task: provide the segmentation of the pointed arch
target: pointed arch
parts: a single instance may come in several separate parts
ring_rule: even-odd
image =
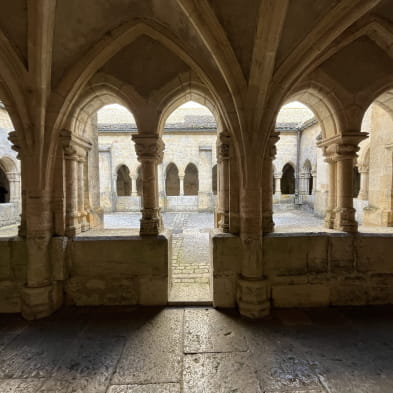
[[[198,170],[195,164],[191,163],[189,163],[186,167],[185,171],[184,182],[184,195],[198,195],[199,187],[199,183]]]
[[[123,164],[118,167],[118,168],[116,172],[116,191],[118,196],[131,196],[132,189],[132,185],[129,168],[125,165]]]
[[[165,187],[167,196],[176,196],[180,195],[180,185],[179,172],[177,166],[173,163],[169,163],[166,168]]]
[[[295,167],[293,163],[289,162],[284,165],[282,170],[281,185],[281,193],[285,195],[286,194],[290,195],[295,194]]]

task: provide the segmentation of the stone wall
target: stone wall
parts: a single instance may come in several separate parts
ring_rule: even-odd
[[[393,261],[390,255],[392,235],[362,234],[353,235],[342,233],[298,234],[269,234],[263,238],[264,273],[270,279],[272,303],[273,307],[324,307],[332,305],[356,305],[389,304],[393,303]],[[240,238],[233,235],[214,233],[211,238],[211,254],[214,272],[212,278],[215,307],[235,307],[237,280],[240,275],[240,262],[242,258],[242,250]]]
[[[158,236],[141,237],[137,236],[117,237],[99,237],[79,236],[70,241],[69,250],[70,265],[69,276],[65,284],[65,292],[68,304],[85,305],[166,305],[168,298],[168,271],[171,258],[171,236],[168,232]]]
[[[163,163],[158,166],[159,179],[158,177],[161,208],[171,211],[188,211],[192,210],[207,211],[214,210],[216,199],[213,194],[212,179],[212,171],[216,161],[216,143],[217,135],[216,130],[166,130],[163,136],[165,147]],[[105,212],[122,211],[140,211],[140,198],[136,194],[136,188],[139,163],[136,156],[134,143],[131,139],[132,132],[112,132],[99,132],[98,141],[99,145],[100,189],[101,206]],[[165,190],[166,172],[168,167],[171,163],[176,165],[179,177],[184,180],[186,169],[189,164],[195,165],[198,171],[198,197],[180,195],[167,198]],[[132,181],[132,194],[127,202],[122,196],[120,201],[116,191],[116,184],[117,170],[123,165],[128,167]],[[187,194],[187,188],[182,187],[183,193]]]
[[[27,254],[26,249],[26,244],[24,240],[14,238],[12,239],[0,238],[0,313],[17,313],[21,311],[21,291],[25,283]]]

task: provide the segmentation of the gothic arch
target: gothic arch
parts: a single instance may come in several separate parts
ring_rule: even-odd
[[[282,171],[281,184],[281,193],[285,195],[286,194],[290,195],[295,194],[295,166],[291,163],[286,163],[283,167]]]
[[[73,108],[73,115],[71,116],[66,128],[79,136],[83,136],[87,122],[98,110],[107,105],[116,103],[124,107],[134,116],[137,125],[138,127],[138,122],[137,117],[134,112],[137,105],[138,98],[134,96],[134,100],[133,101],[131,92],[119,86],[116,86],[117,81],[113,78],[106,78],[105,76],[101,76],[86,87]]]
[[[191,163],[190,163],[186,166],[185,170],[184,183],[184,195],[198,195],[199,187],[198,169],[197,168],[195,164]]]
[[[131,196],[132,188],[132,183],[131,181],[129,168],[125,165],[123,164],[118,167],[118,168],[116,172],[116,191],[118,196]]]
[[[177,166],[173,163],[169,163],[166,168],[165,185],[166,195],[169,196],[176,196],[180,195],[180,185],[179,172]]]
[[[318,120],[321,127],[323,139],[329,138],[339,134],[343,127],[344,121],[341,116],[342,110],[342,105],[335,95],[334,90],[328,89],[319,82],[311,81],[297,86],[296,90],[291,91],[285,100],[284,104],[294,101],[299,101],[310,109]]]
[[[222,118],[217,107],[206,88],[201,84],[193,82],[191,87],[190,85],[179,88],[169,92],[159,105],[158,108],[161,113],[158,125],[159,132],[162,133],[166,122],[169,116],[182,105],[190,101],[194,101],[208,109],[213,115],[217,124],[218,133],[222,128]]]

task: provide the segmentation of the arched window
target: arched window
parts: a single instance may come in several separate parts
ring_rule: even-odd
[[[165,182],[166,190],[166,195],[169,196],[178,196],[180,193],[180,182],[179,180],[178,169],[176,165],[172,163],[171,163],[167,166],[166,173],[166,184]]]
[[[140,166],[138,166],[137,171],[137,177],[136,182],[137,194],[138,196],[142,196],[143,188],[143,184],[142,167]]]
[[[117,172],[117,178],[116,182],[117,194],[119,196],[130,196],[132,191],[131,180],[128,167],[124,165],[121,165]]]
[[[184,195],[198,195],[199,184],[198,177],[198,170],[194,164],[190,163],[191,164],[188,164],[185,171],[184,184]]]
[[[214,195],[217,195],[217,165],[214,165],[212,169],[212,191]]]
[[[353,198],[357,198],[360,190],[360,174],[357,166],[354,166],[353,169]]]
[[[10,199],[10,191],[9,182],[7,177],[5,173],[1,167],[0,168],[0,203],[8,203]]]
[[[284,194],[294,194],[295,192],[295,174],[294,167],[290,164],[286,164],[283,168],[282,172],[281,185],[281,193]]]

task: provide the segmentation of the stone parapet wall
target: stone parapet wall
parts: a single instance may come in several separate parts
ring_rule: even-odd
[[[294,307],[321,307],[339,305],[368,305],[393,303],[393,260],[390,253],[393,235],[365,234],[354,235],[337,233],[299,234],[269,234],[263,238],[263,246],[265,274],[270,281],[272,305],[277,308]],[[211,237],[211,255],[214,269],[213,280],[214,304],[218,307],[235,307],[236,301],[237,281],[240,275],[240,266],[242,258],[242,248],[240,238],[232,235],[214,233]]]
[[[163,235],[142,237],[138,236],[106,237],[102,236],[96,237],[81,236],[72,240],[69,250],[71,265],[68,278],[65,283],[66,298],[68,303],[81,306],[92,305],[166,305],[168,298],[168,266],[171,259],[171,234],[168,232]]]
[[[21,292],[25,283],[27,254],[26,247],[26,243],[24,240],[15,238],[5,238],[0,240],[0,313],[19,313],[21,310]]]

